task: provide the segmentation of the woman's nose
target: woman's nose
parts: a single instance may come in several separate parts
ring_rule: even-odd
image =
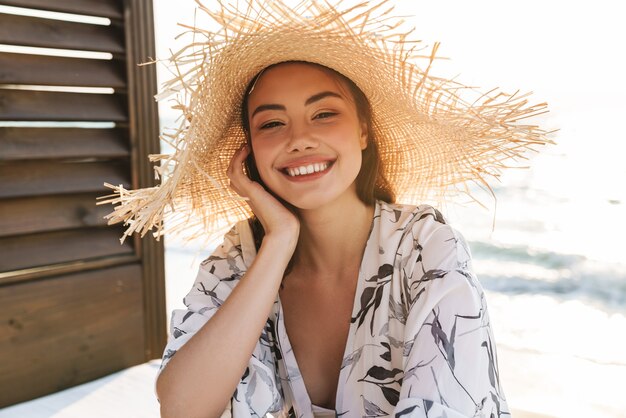
[[[318,142],[315,138],[311,131],[305,126],[297,126],[293,125],[291,130],[291,134],[287,146],[287,152],[302,151],[308,149],[314,149],[318,147]]]

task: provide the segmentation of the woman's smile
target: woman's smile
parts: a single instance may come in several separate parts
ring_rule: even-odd
[[[314,180],[323,176],[329,172],[336,160],[336,159],[323,156],[309,156],[295,159],[280,165],[278,169],[280,171],[291,181],[298,182]]]
[[[283,170],[289,180],[293,182],[305,182],[315,180],[327,174],[332,168],[334,162],[324,162],[320,163],[314,163],[306,165],[303,165],[291,168],[287,168]]]
[[[328,163],[316,163],[314,164],[310,164],[306,166],[302,166],[298,167],[285,169],[290,177],[300,176],[307,175],[315,173],[323,172],[331,165]]]

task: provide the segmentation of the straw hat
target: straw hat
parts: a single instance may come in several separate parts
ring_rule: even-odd
[[[182,234],[189,239],[201,235],[212,236],[232,224],[251,215],[248,205],[229,190],[226,170],[234,153],[246,139],[240,121],[240,107],[246,86],[255,75],[269,65],[286,61],[306,61],[330,67],[354,81],[369,99],[372,109],[373,124],[383,165],[384,174],[394,188],[399,201],[405,203],[437,202],[460,193],[469,194],[469,184],[476,183],[489,190],[488,179],[496,177],[513,160],[524,158],[525,151],[549,142],[545,130],[518,121],[545,112],[546,103],[528,105],[527,95],[509,94],[494,90],[483,93],[452,80],[435,77],[429,73],[439,44],[429,49],[412,37],[412,31],[401,31],[402,21],[393,17],[389,1],[365,2],[343,10],[327,1],[307,1],[293,7],[280,0],[239,0],[236,7],[218,1],[214,11],[197,1],[201,11],[206,12],[221,28],[215,33],[196,26],[188,27],[194,36],[193,42],[169,58],[176,67],[191,67],[167,82],[157,100],[177,95],[177,107],[184,115],[175,131],[162,135],[176,150],[170,155],[151,155],[149,160],[160,163],[154,172],[163,181],[156,187],[134,190],[107,184],[115,192],[98,203],[114,203],[114,211],[107,216],[109,224],[123,222],[128,226],[122,239],[134,232],[144,235],[152,229],[156,238],[166,233]]]

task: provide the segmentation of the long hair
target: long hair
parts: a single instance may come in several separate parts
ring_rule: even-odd
[[[390,203],[395,202],[395,193],[391,185],[384,176],[382,168],[383,163],[378,152],[377,141],[373,127],[371,107],[369,101],[363,92],[351,79],[328,67],[319,64],[302,61],[287,61],[291,63],[304,63],[315,66],[329,73],[341,81],[348,89],[355,103],[358,118],[360,123],[366,123],[368,136],[367,146],[362,152],[362,162],[360,170],[355,180],[357,196],[364,203],[369,206],[373,205],[377,199]],[[248,108],[248,97],[254,85],[264,71],[282,63],[278,63],[267,67],[256,75],[248,84],[241,105],[241,122],[248,143],[250,143],[250,130]],[[251,151],[245,162],[246,170],[250,179],[259,183],[264,187],[268,189],[260,177],[255,162],[251,145]],[[254,216],[249,221],[253,232],[256,248],[258,252],[264,236],[264,231],[260,221]],[[290,270],[288,266],[286,273]]]

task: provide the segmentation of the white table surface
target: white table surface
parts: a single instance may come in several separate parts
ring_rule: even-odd
[[[84,384],[33,400],[0,409],[0,418],[127,418],[156,418],[160,416],[159,405],[154,392],[154,382],[161,360],[157,359],[121,371]]]

